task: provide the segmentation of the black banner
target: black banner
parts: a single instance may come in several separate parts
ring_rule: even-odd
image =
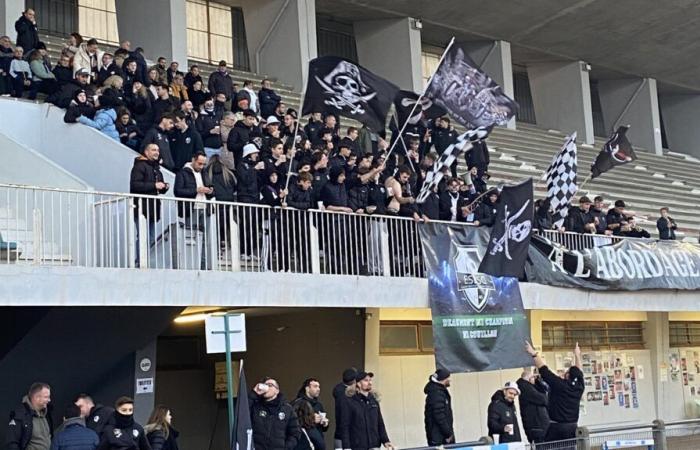
[[[524,312],[517,278],[495,277],[477,272],[488,241],[488,230],[443,223],[426,223],[420,227],[421,237],[428,274],[436,365],[453,373],[495,370],[531,365],[532,360],[523,350],[523,342],[530,339],[529,323]]]
[[[376,132],[384,129],[387,115],[398,90],[397,86],[362,67],[348,60],[333,56],[325,56],[311,60],[309,64],[309,78],[303,104],[302,115],[306,115],[314,112],[327,112],[340,115],[354,119],[366,125]]]
[[[635,239],[627,239],[605,245],[608,237],[591,235],[591,240],[600,245],[587,250],[577,251],[570,251],[540,236],[532,236],[526,267],[525,265],[527,281],[547,285],[602,290],[682,289],[687,290],[700,289],[700,248],[692,244],[675,241],[659,241]]]
[[[591,179],[595,178],[617,166],[629,163],[637,159],[637,157],[631,144],[625,135],[629,127],[624,126],[620,126],[617,130],[604,145],[601,151],[597,156],[591,167]]]
[[[411,91],[403,90],[399,90],[394,100],[394,104],[397,116],[398,127],[401,127],[407,122],[412,125],[416,125],[423,119],[427,120],[439,118],[447,114],[444,109],[436,105],[428,98],[422,96],[420,105],[416,107],[415,105],[419,98],[419,95]],[[410,114],[413,110],[413,115]]]

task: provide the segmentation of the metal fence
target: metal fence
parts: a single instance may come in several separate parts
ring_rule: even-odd
[[[554,230],[538,230],[538,234],[548,239],[554,243],[559,244],[570,250],[575,250],[579,251],[613,244],[625,239],[640,239],[638,238],[629,238],[617,236],[612,236],[593,234],[582,234],[570,232],[562,232]]]

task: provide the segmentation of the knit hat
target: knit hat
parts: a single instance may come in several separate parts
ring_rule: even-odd
[[[448,370],[444,369],[439,369],[434,373],[433,377],[434,377],[436,381],[443,381],[451,376],[451,374]]]
[[[251,144],[246,144],[243,148],[242,157],[244,158],[254,153],[259,153],[259,151],[258,147],[254,144],[250,143]]]

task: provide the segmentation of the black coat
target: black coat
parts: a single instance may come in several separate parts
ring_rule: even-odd
[[[494,225],[497,212],[497,205],[491,204],[489,200],[485,200],[480,203],[477,208],[475,212],[475,220],[478,220],[480,226],[489,226],[489,227]]]
[[[152,96],[149,90],[146,96],[143,96],[138,94],[134,94],[130,89],[125,92],[125,102],[127,107],[132,114],[140,130],[144,134],[151,128],[153,120],[152,101]]]
[[[421,215],[425,215],[428,219],[435,220],[440,220],[440,199],[437,193],[431,191],[425,199],[423,203],[418,205],[418,210]]]
[[[257,163],[245,159],[237,165],[238,185],[238,201],[242,203],[256,204],[260,203],[260,191],[258,185],[258,172],[254,167]]]
[[[204,150],[202,139],[200,135],[195,128],[190,126],[183,132],[178,129],[173,129],[169,136],[170,140],[169,145],[174,164],[175,170],[181,170],[184,165],[191,160],[193,155]]]
[[[222,166],[220,163],[220,165],[214,166],[210,177],[211,184],[214,189],[214,196],[217,201],[231,202],[235,202],[237,197],[237,186],[238,182],[234,173],[228,181],[224,177]],[[206,169],[208,175],[209,173],[209,168]]]
[[[341,438],[344,449],[363,450],[377,448],[386,443],[390,442],[384,423],[379,404],[373,394],[366,396],[359,393],[356,393],[347,399],[347,406],[343,411],[341,426]]]
[[[100,437],[106,424],[111,420],[114,413],[114,409],[110,407],[97,404],[91,410],[89,414],[85,419],[86,424],[87,428],[91,429],[96,432]]]
[[[458,192],[453,194],[448,191],[443,191],[439,196],[439,205],[440,215],[439,219],[442,220],[448,221],[452,220],[452,203],[454,199],[456,201],[455,208],[456,208],[455,215],[455,221],[459,216],[461,203],[464,203]]]
[[[174,97],[168,97],[167,99],[163,99],[159,98],[152,102],[153,123],[158,124],[161,120],[162,115],[166,113],[171,113],[176,111],[180,108],[180,103],[178,99]]]
[[[550,387],[548,410],[550,419],[559,423],[577,423],[579,416],[579,405],[585,389],[583,373],[576,366],[569,368],[569,379],[565,380],[549,370],[548,366],[543,366],[538,370],[542,378]]]
[[[348,204],[350,208],[354,211],[361,209],[366,210],[369,205],[369,184],[357,184],[347,191],[348,197]]]
[[[9,416],[6,434],[6,444],[4,449],[9,450],[24,450],[27,446],[31,438],[33,431],[33,418],[36,414],[25,401],[14,410],[11,411]],[[46,415],[46,419],[52,434],[53,432],[53,424],[51,416],[51,411],[49,410]]]
[[[195,125],[202,139],[204,147],[218,149],[222,147],[222,140],[220,134],[212,134],[211,130],[217,126],[220,126],[221,117],[216,114],[212,111],[211,113],[204,110],[201,111],[196,120]]]
[[[213,96],[219,93],[224,93],[227,99],[231,99],[233,95],[233,81],[228,73],[222,73],[217,70],[212,73],[209,77],[208,84],[208,89]]]
[[[47,102],[51,103],[61,108],[67,108],[75,96],[76,92],[82,89],[86,91],[88,99],[94,95],[94,90],[88,85],[83,85],[74,79],[70,82],[60,86],[58,90],[47,98]]]
[[[102,85],[105,81],[105,80],[111,76],[116,75],[124,78],[121,68],[118,67],[116,63],[112,62],[109,66],[101,68],[98,73],[98,78],[97,80],[99,85]]]
[[[297,417],[292,407],[280,393],[273,401],[266,401],[261,397],[252,392],[249,396],[254,446],[256,450],[292,450],[297,446],[298,440],[302,438]]]
[[[334,387],[332,394],[334,399],[335,405],[335,426],[334,439],[338,440],[342,439],[341,430],[341,424],[343,415],[343,411],[347,408],[347,404],[348,398],[346,395],[346,390],[348,386],[341,382]],[[344,446],[343,448],[349,448]]]
[[[520,442],[521,438],[516,412],[515,403],[506,401],[502,390],[498,390],[493,395],[490,403],[488,407],[488,416],[487,423],[489,436],[499,434],[499,443]],[[504,431],[506,425],[513,425],[513,433],[512,435]]]
[[[160,152],[160,156],[163,167],[172,171],[175,169],[175,163],[171,152],[170,145],[169,134],[158,127],[152,127],[145,135],[141,143],[141,151],[143,151],[149,144],[154,143],[158,145]]]
[[[178,171],[175,180],[174,195],[180,198],[195,199],[197,195],[197,187],[195,175],[191,167],[184,167],[182,170]],[[195,204],[191,202],[178,202],[178,217],[189,217],[194,209]],[[201,174],[204,187],[210,187],[211,183],[209,179],[206,170],[202,170]],[[211,199],[215,194],[206,194],[206,199]]]
[[[432,142],[434,146],[437,153],[441,155],[450,145],[455,143],[458,135],[454,128],[444,129],[446,128],[438,128],[432,132]]]
[[[53,69],[52,72],[56,78],[59,85],[60,86],[70,83],[74,79],[73,72],[71,67],[64,67],[60,65],[56,65]]]
[[[88,102],[82,103],[78,103],[74,101],[68,106],[64,115],[64,123],[77,123],[79,117],[84,116],[93,119],[95,115],[96,111],[94,107]]]
[[[465,155],[465,160],[467,164],[468,168],[475,167],[479,168],[481,172],[482,171],[486,171],[490,162],[490,157],[487,145],[485,141],[481,140],[473,143],[472,147]]]
[[[106,425],[100,438],[100,443],[97,450],[151,450],[151,447],[146,436],[144,429],[138,423],[134,423],[130,426],[120,428],[113,421]]]
[[[325,450],[326,447],[323,435],[328,429],[329,425],[323,426],[320,424],[316,424],[316,426],[307,430],[309,437],[314,445],[314,450]],[[326,410],[323,404],[319,400],[318,398],[312,398],[308,397],[304,394],[296,398],[293,405],[296,407],[297,402],[306,402],[311,406],[315,413],[321,414],[321,413],[325,414]],[[305,436],[300,436],[299,442],[303,447],[302,441],[306,441]]]
[[[300,188],[296,185],[290,183],[289,190],[289,194],[286,201],[288,206],[301,210],[306,210],[314,208],[313,188],[311,188],[305,191]]]
[[[229,151],[233,153],[235,161],[240,161],[242,158],[243,147],[250,142],[254,137],[259,136],[254,126],[250,127],[246,126],[242,121],[238,121],[234,126],[229,133],[226,144]]]
[[[160,167],[157,161],[151,161],[143,156],[140,156],[135,159],[131,172],[130,179],[130,193],[135,194],[140,194],[153,196],[153,198],[141,199],[140,204],[137,204],[134,213],[136,218],[139,211],[152,222],[157,222],[160,218],[160,201],[155,196],[167,192],[167,184],[165,189],[158,191],[155,186],[155,182],[163,182],[164,180]]]
[[[345,185],[344,183],[329,182],[325,184],[321,193],[321,200],[325,207],[331,206],[342,207],[349,207],[348,196]]]
[[[281,101],[281,97],[271,89],[262,88],[258,93],[258,98],[260,109],[260,113],[263,118],[267,118],[269,116],[274,114],[274,110]]]
[[[521,378],[517,380],[517,384],[521,392],[519,398],[520,409],[524,430],[527,437],[530,442],[543,439],[549,427],[550,421],[547,409],[548,403],[547,387],[539,379],[533,384]]]
[[[155,427],[152,429],[147,425],[147,438],[152,450],[178,450],[177,438],[179,435],[178,431],[171,427],[169,431],[167,438],[164,431],[161,427]]]
[[[453,415],[450,395],[447,388],[442,384],[429,380],[424,389],[426,396],[424,412],[424,419],[427,442],[429,446],[440,446],[448,443],[447,439],[452,437],[451,442],[454,443]]]
[[[16,45],[23,48],[25,56],[30,50],[34,50],[39,42],[38,30],[37,25],[33,23],[23,15],[15,22],[15,29],[17,33]]]
[[[585,233],[590,232],[585,227],[585,225],[594,223],[594,216],[591,210],[587,212],[575,205],[574,207],[570,208],[565,221],[565,230],[578,233]]]
[[[659,232],[659,238],[662,240],[675,240],[676,238],[675,230],[677,229],[677,225],[673,219],[669,217],[668,220],[664,217],[660,217],[657,221],[657,228]]]

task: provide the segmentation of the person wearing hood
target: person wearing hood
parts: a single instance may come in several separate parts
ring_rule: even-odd
[[[69,83],[63,85],[53,94],[47,98],[47,102],[51,103],[61,108],[67,108],[77,91],[83,90],[87,93],[88,101],[93,101],[91,100],[95,93],[94,89],[88,84],[89,77],[89,73],[86,69],[82,69],[75,73],[75,78]]]
[[[341,450],[344,448],[343,444],[340,424],[342,423],[343,413],[347,406],[348,397],[346,395],[346,390],[350,387],[354,385],[357,374],[357,370],[354,368],[348,368],[342,372],[342,380],[334,388],[332,393],[335,403],[335,423],[336,421],[334,436],[334,450]]]
[[[323,435],[329,428],[329,421],[325,414],[327,414],[323,404],[319,400],[321,390],[319,380],[312,378],[307,378],[302,384],[293,405],[300,403],[307,403],[312,409],[314,413],[314,427],[308,430],[311,439],[314,444],[315,450],[325,450],[325,443]]]
[[[193,155],[199,153],[205,153],[202,139],[200,135],[193,126],[189,126],[186,115],[183,111],[179,111],[174,114],[175,118],[174,127],[170,136],[170,147],[174,163],[174,167],[175,171],[179,171],[187,163],[191,160]]]
[[[250,106],[251,102],[250,94],[245,90],[240,90],[236,95],[234,99],[234,104],[231,109],[234,113],[242,112],[249,109],[255,112]]]
[[[516,382],[521,392],[519,401],[524,431],[529,442],[534,443],[539,443],[544,442],[544,438],[549,427],[550,421],[547,409],[548,403],[548,390],[547,386],[541,379],[538,374],[533,373],[531,369],[527,368]]]
[[[112,421],[105,426],[99,443],[98,450],[152,450],[142,426],[134,421],[134,401],[131,397],[119,397],[115,403],[115,410]]]
[[[75,94],[64,115],[64,123],[77,123],[79,117],[83,116],[92,119],[95,115],[95,109],[88,101],[86,90],[79,89]]]
[[[330,211],[352,213],[352,209],[349,207],[347,191],[345,184],[346,174],[344,168],[336,166],[331,168],[329,171],[329,180],[323,187],[321,194],[321,200],[326,210]]]
[[[6,431],[6,450],[49,450],[51,444],[53,425],[50,412],[51,388],[47,383],[36,382],[31,385],[27,394],[23,399],[21,405],[11,412]]]
[[[250,80],[244,80],[242,92],[243,91],[247,92],[250,100],[249,104],[249,108],[255,112],[256,114],[260,112],[259,109],[258,95],[255,92],[253,88],[253,82]]]
[[[35,11],[31,8],[27,8],[20,17],[14,24],[16,32],[17,32],[16,45],[21,48],[26,52],[28,52],[36,47],[39,42],[38,28],[36,22]]]
[[[163,405],[157,405],[152,412],[147,424],[144,428],[147,438],[152,450],[178,450],[178,445],[177,440],[179,433],[172,425],[172,415],[170,409]]]
[[[95,450],[99,444],[100,440],[97,433],[91,429],[87,428],[85,418],[81,416],[81,410],[76,404],[70,404],[64,412],[62,425],[57,429],[51,445],[50,450]]]
[[[120,138],[116,125],[117,114],[116,109],[119,105],[119,101],[117,97],[117,92],[113,89],[106,89],[98,99],[98,104],[99,108],[95,115],[94,119],[83,116],[78,117],[78,122],[96,129],[111,138],[119,142]]]
[[[394,450],[388,436],[377,397],[372,391],[373,376],[372,372],[359,371],[355,378],[355,384],[346,390],[347,403],[342,415],[341,430],[341,438],[344,449],[360,450],[379,449],[382,445],[388,450]]]
[[[293,408],[286,400],[280,390],[278,382],[274,378],[266,377],[260,383],[256,384],[249,396],[251,417],[253,432],[253,442],[256,450],[294,450],[301,436],[301,432],[296,414]]]
[[[74,403],[80,410],[80,415],[85,421],[85,425],[99,436],[101,435],[105,425],[111,420],[114,413],[114,408],[94,403],[94,401],[90,395],[83,393],[77,397]]]
[[[455,438],[453,424],[453,413],[452,409],[451,396],[447,389],[450,387],[450,372],[444,369],[438,369],[435,373],[431,374],[427,383],[424,388],[424,392],[426,396],[424,412],[424,418],[425,428],[428,446],[441,446],[446,444],[455,443]]]
[[[499,195],[497,191],[493,190],[487,195],[487,199],[481,202],[481,203],[476,210],[474,224],[476,226],[486,226],[490,227],[494,225],[496,217],[499,200]]]
[[[515,382],[507,382],[503,388],[495,392],[491,398],[491,402],[488,407],[488,416],[487,420],[488,432],[489,438],[499,434],[498,443],[520,442],[521,439],[515,404],[515,398],[520,394],[520,390]]]
[[[243,111],[243,119],[237,121],[228,136],[226,144],[229,151],[233,153],[235,161],[241,161],[244,146],[252,142],[253,138],[260,135],[259,134],[256,128],[256,116],[254,112],[250,110]]]

